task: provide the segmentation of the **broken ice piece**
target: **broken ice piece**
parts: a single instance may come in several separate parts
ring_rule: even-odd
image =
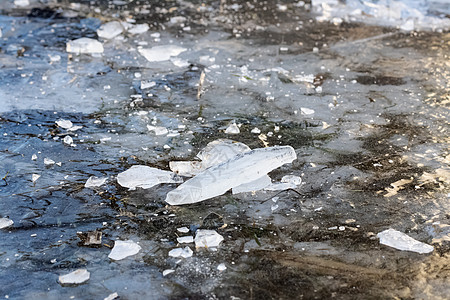
[[[136,243],[131,240],[122,241],[118,240],[115,243],[113,248],[111,252],[108,256],[109,258],[118,261],[116,260],[121,260],[129,256],[131,256],[137,254],[141,249],[141,247]]]
[[[128,30],[129,33],[134,34],[140,34],[148,31],[149,29],[149,25],[145,23],[141,24],[139,24],[131,26]]]
[[[107,39],[111,39],[119,35],[123,32],[124,29],[120,22],[116,21],[112,21],[101,25],[99,29],[97,30],[97,34],[99,37]]]
[[[14,223],[13,221],[7,218],[0,218],[0,229],[2,229],[13,225]]]
[[[187,258],[192,256],[193,255],[193,251],[187,246],[184,248],[176,248],[169,251],[168,255],[171,257],[180,257]]]
[[[105,298],[103,299],[106,300],[113,300],[117,298],[118,297],[119,297],[118,293],[116,292],[115,292],[111,294]]]
[[[60,127],[65,128],[63,129],[68,129],[72,127],[73,125],[73,123],[69,120],[61,119],[54,122]]]
[[[177,177],[173,172],[161,170],[159,169],[141,165],[136,165],[123,172],[118,174],[117,178],[117,182],[123,187],[134,189],[138,187],[146,189],[150,188],[161,183],[178,183],[182,182],[182,179]]]
[[[92,177],[89,177],[84,186],[87,188],[98,187],[102,185],[106,182],[108,178],[106,177],[101,177],[101,178],[94,176],[90,176]]]
[[[37,174],[32,174],[32,181],[33,183],[41,177],[41,175]]]
[[[75,40],[69,41],[66,45],[66,51],[70,53],[83,54],[88,54],[103,53],[104,49],[103,50],[103,45],[98,41],[94,39],[88,38],[80,38]]]
[[[286,175],[282,177],[281,182],[284,183],[291,183],[295,185],[299,185],[303,182],[302,181],[301,177],[293,175]]]
[[[85,269],[79,269],[75,271],[65,275],[59,276],[59,282],[64,285],[65,284],[80,284],[86,282],[90,277],[90,272],[89,272]]]
[[[200,229],[196,232],[195,240],[194,238],[196,248],[211,248],[218,247],[220,244],[224,239],[223,237],[214,230],[210,230]]]
[[[178,205],[194,203],[218,196],[223,194],[229,190],[242,184],[248,183],[261,177],[274,169],[291,162],[297,158],[295,151],[291,146],[274,146],[276,147],[259,148],[236,156],[223,163],[211,167],[180,185],[174,190],[168,193],[166,198],[166,202],[172,205]]]
[[[164,270],[162,273],[162,274],[164,277],[176,271],[172,269],[166,269],[168,270]]]
[[[35,154],[33,154],[31,158],[33,160],[37,160],[37,155]]]
[[[177,231],[183,233],[188,233],[189,232],[189,228],[185,227],[184,227],[177,228]]]
[[[399,250],[410,251],[419,253],[423,254],[432,252],[434,249],[434,247],[416,240],[401,232],[391,228],[381,232],[377,234],[377,238],[378,236],[381,244],[389,246]]]
[[[149,131],[153,131],[155,134],[156,135],[164,135],[168,134],[168,129],[164,127],[158,126],[147,125],[147,127]]]
[[[18,6],[19,7],[24,7],[30,5],[30,4],[29,0],[14,0],[14,5]]]
[[[222,263],[217,266],[217,270],[222,271],[226,270],[227,268],[225,264],[223,263]]]
[[[153,62],[167,61],[168,60],[172,57],[177,56],[188,49],[184,48],[174,45],[163,45],[161,46],[156,46],[149,49],[139,49],[139,53],[145,57],[148,61]]]
[[[251,131],[251,133],[257,134],[260,134],[261,132],[261,130],[260,129],[255,127],[255,129],[254,127]]]
[[[101,247],[102,239],[102,232],[100,231],[94,230],[96,231],[84,232],[77,232],[77,237],[81,240],[81,244],[82,246],[95,247]]]
[[[73,140],[71,136],[68,135],[64,137],[63,141],[64,143],[69,145],[73,144]]]
[[[47,158],[44,158],[44,165],[48,166],[51,165],[55,164],[55,161],[51,159]]]
[[[84,127],[83,126],[77,125],[75,126],[71,126],[73,127],[68,128],[68,131],[75,131],[80,129]]]
[[[140,88],[142,89],[146,89],[156,86],[156,82],[152,81],[141,81],[141,83]]]
[[[233,194],[248,192],[252,192],[261,190],[272,184],[271,178],[267,175],[264,175],[264,176],[251,182],[240,185],[231,189]]]
[[[225,133],[228,134],[238,134],[240,133],[240,129],[239,128],[236,124],[237,123],[233,123],[231,124],[226,128]]]
[[[197,154],[197,157],[202,160],[203,167],[206,168],[222,163],[230,159],[235,157],[239,154],[244,153],[251,151],[251,149],[246,145],[242,143],[227,139],[219,139],[211,142]]]
[[[184,237],[179,237],[177,238],[177,242],[181,244],[182,243],[193,243],[194,241],[193,237],[191,236],[182,236]]]
[[[181,176],[191,177],[196,175],[201,172],[205,169],[203,166],[202,162],[198,161],[171,161],[170,163],[169,161],[169,166],[170,170],[177,174]]]
[[[302,107],[300,111],[301,111],[302,114],[307,115],[313,114],[316,112],[312,109]]]

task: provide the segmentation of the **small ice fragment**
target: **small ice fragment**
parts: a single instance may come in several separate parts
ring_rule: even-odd
[[[0,218],[0,229],[2,229],[13,225],[14,223],[13,221],[7,218]]]
[[[165,45],[161,46],[156,46],[149,49],[140,49],[138,50],[140,54],[144,56],[148,61],[153,62],[167,61],[168,60],[172,57],[178,56],[181,53],[187,50],[187,49],[179,46],[173,45]]]
[[[293,175],[286,175],[282,177],[281,182],[284,183],[291,183],[295,185],[299,185],[303,182],[302,181],[301,177]]]
[[[55,164],[55,161],[51,159],[47,158],[44,158],[44,165],[48,166],[51,165]]]
[[[113,300],[117,298],[119,296],[117,292],[115,292],[111,294],[105,298],[103,299],[106,300]]]
[[[14,0],[14,4],[19,7],[24,7],[30,5],[30,4],[29,0]]]
[[[32,181],[33,183],[41,177],[41,175],[37,174],[32,174]]]
[[[200,229],[196,232],[195,240],[194,238],[196,248],[204,248],[202,247],[209,248],[218,247],[220,244],[224,239],[223,237],[214,230],[210,230]]]
[[[201,172],[205,169],[201,161],[171,161],[170,163],[169,161],[169,166],[170,170],[177,174],[181,176],[191,177],[196,175]]]
[[[189,248],[191,247],[186,246],[185,248],[176,248],[169,251],[168,255],[171,257],[180,257],[187,258],[192,256],[193,255],[193,251]]]
[[[252,192],[261,190],[268,186],[272,184],[271,178],[267,175],[264,176],[255,180],[251,182],[240,185],[231,189],[233,194],[248,192]]]
[[[429,253],[433,251],[434,247],[416,240],[403,233],[391,228],[381,232],[376,235],[380,240],[381,244],[389,246],[399,250],[410,251],[419,253],[423,254],[424,253]]]
[[[172,269],[167,269],[163,271],[162,274],[164,277],[176,271]]]
[[[170,61],[176,66],[182,68],[188,67],[191,64],[188,61],[177,57],[173,57],[175,58],[171,58]]]
[[[131,256],[137,254],[141,249],[141,247],[136,243],[131,240],[122,241],[118,240],[116,240],[113,248],[111,252],[108,256],[110,259],[117,260],[121,260],[129,256]]]
[[[49,54],[48,56],[49,56],[51,62],[57,62],[61,60],[61,56],[59,55],[53,55]]]
[[[145,23],[141,24],[134,25],[130,28],[128,30],[129,33],[134,34],[140,34],[145,32],[149,30],[149,25]]]
[[[94,39],[88,38],[80,38],[75,40],[69,41],[66,45],[66,51],[70,53],[82,54],[83,53],[88,54],[103,53],[104,49],[102,44],[98,41]]]
[[[73,125],[73,123],[69,120],[61,119],[54,122],[60,127],[65,128],[63,129],[68,129],[72,127]]]
[[[226,270],[227,268],[225,264],[223,263],[222,263],[217,266],[217,270],[222,271]]]
[[[225,133],[228,134],[238,134],[240,133],[240,129],[239,128],[236,124],[237,123],[233,123],[231,124],[226,128]]]
[[[256,180],[274,169],[291,162],[297,158],[295,151],[291,146],[274,146],[276,147],[259,148],[236,156],[218,165],[212,166],[201,173],[185,182],[172,191],[167,194],[166,202],[172,205],[177,205],[195,203],[224,194],[228,190],[243,184]]]
[[[156,86],[156,82],[152,81],[141,81],[141,83],[140,88],[142,89],[146,89]]]
[[[182,236],[184,237],[179,237],[177,238],[177,242],[181,244],[182,243],[193,243],[194,241],[193,237],[191,236]]]
[[[261,132],[261,130],[260,129],[255,127],[255,129],[254,127],[251,131],[251,133],[257,134],[260,134]]]
[[[308,115],[313,114],[316,112],[312,109],[302,107],[301,109],[301,113],[305,115]]]
[[[106,182],[108,178],[106,177],[101,177],[101,178],[94,176],[90,176],[92,177],[89,177],[84,186],[87,188],[98,187],[102,185]]]
[[[156,135],[164,135],[168,134],[168,129],[164,127],[158,126],[147,125],[147,127],[149,131],[153,131],[155,134]]]
[[[57,162],[56,165],[61,167],[62,166],[62,162]]]
[[[99,29],[97,30],[97,34],[99,37],[107,39],[111,39],[119,35],[123,32],[124,29],[120,22],[116,21],[112,21],[101,25]]]
[[[64,137],[63,141],[64,143],[69,145],[73,144],[73,140],[71,136],[68,135]]]
[[[82,126],[76,125],[78,126],[73,126],[69,128],[68,127],[68,131],[75,131],[80,129],[84,127]]]
[[[75,271],[65,275],[59,276],[59,282],[62,284],[80,284],[86,282],[90,277],[90,272],[89,272],[85,269],[79,269]]]
[[[280,205],[275,204],[271,206],[271,211],[275,211],[279,206]]]
[[[33,160],[37,160],[37,155],[35,154],[33,154],[31,158]]]
[[[183,233],[188,233],[189,232],[189,228],[185,227],[184,227],[177,228],[177,231]]]
[[[146,189],[150,188],[161,183],[178,183],[182,182],[182,179],[177,177],[173,172],[161,170],[159,169],[141,165],[136,165],[123,172],[118,174],[117,178],[117,182],[122,186],[127,188],[134,189],[138,187]]]

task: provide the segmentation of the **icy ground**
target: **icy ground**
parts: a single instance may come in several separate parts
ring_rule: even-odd
[[[446,299],[450,291],[450,157],[449,148],[450,60],[449,5],[445,0],[312,1],[243,1],[221,0],[195,1],[138,1],[5,0],[0,2],[0,298],[19,299],[261,299]],[[283,178],[301,178],[301,185],[280,191],[230,192],[198,203],[181,206],[168,205],[164,200],[182,181],[172,176],[163,184],[123,187],[116,176],[138,164],[169,172],[169,162],[200,162],[199,152],[218,138],[243,142],[245,150],[281,145],[294,147],[297,159],[268,173],[273,182],[281,183]]]

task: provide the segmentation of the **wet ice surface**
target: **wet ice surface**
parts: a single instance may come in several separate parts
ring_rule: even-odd
[[[370,22],[361,23],[323,19],[320,11],[311,12],[310,1],[234,2],[230,1],[172,2],[151,1],[147,7],[105,2],[29,1],[22,6],[10,1],[1,2],[0,77],[0,218],[10,226],[1,229],[0,261],[1,297],[43,299],[77,298],[102,299],[114,294],[126,298],[295,298],[445,298],[448,294],[449,263],[449,190],[448,115],[450,34],[445,30],[411,32]],[[195,155],[210,142],[222,138],[240,141],[252,149],[280,145],[291,145],[299,158],[269,173],[274,183],[289,175],[301,178],[301,185],[286,190],[230,193],[183,207],[166,206],[165,197],[178,184],[170,183],[131,191],[116,184],[117,175],[137,164],[169,171],[169,161],[196,161]],[[382,246],[376,234],[392,227],[436,249],[430,254],[413,253]],[[215,250],[178,242],[179,237],[193,237],[199,229],[216,231],[224,239]],[[86,37],[101,42],[104,53],[75,55],[66,52],[66,42]],[[140,252],[117,262],[108,258],[115,241],[131,240],[139,244]],[[79,286],[60,286],[58,277],[83,268],[91,274],[88,281]],[[97,36],[101,24],[122,20],[123,32],[110,39]],[[102,247],[87,247],[76,234],[96,231],[102,232]],[[433,17],[449,22],[439,1],[427,1]],[[102,185],[85,185],[92,176],[106,180]],[[149,30],[130,31],[138,24],[149,24]],[[203,72],[204,82],[198,87]]]

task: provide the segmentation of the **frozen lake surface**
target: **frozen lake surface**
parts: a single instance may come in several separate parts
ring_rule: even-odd
[[[450,292],[450,155],[449,151],[450,57],[450,6],[447,0],[361,1],[352,0],[274,1],[181,1],[137,1],[6,0],[0,2],[0,298],[19,299],[160,299],[445,299]],[[219,160],[223,168],[234,165],[228,160],[252,149],[277,146],[293,146],[297,159],[261,176],[257,192],[226,193],[194,204],[175,206],[165,202],[167,194],[189,178],[163,172],[153,182],[163,182],[149,188],[148,182],[128,189],[117,182],[117,175],[138,164],[170,172],[169,162],[184,160],[192,173],[206,172],[200,161]],[[232,155],[222,149],[218,158],[203,149],[220,138],[245,143]],[[294,179],[289,188],[276,190],[267,184],[288,184],[287,178]],[[389,242],[381,244],[378,234],[385,231],[396,235],[383,237]],[[217,167],[208,175],[224,176],[221,167]]]

